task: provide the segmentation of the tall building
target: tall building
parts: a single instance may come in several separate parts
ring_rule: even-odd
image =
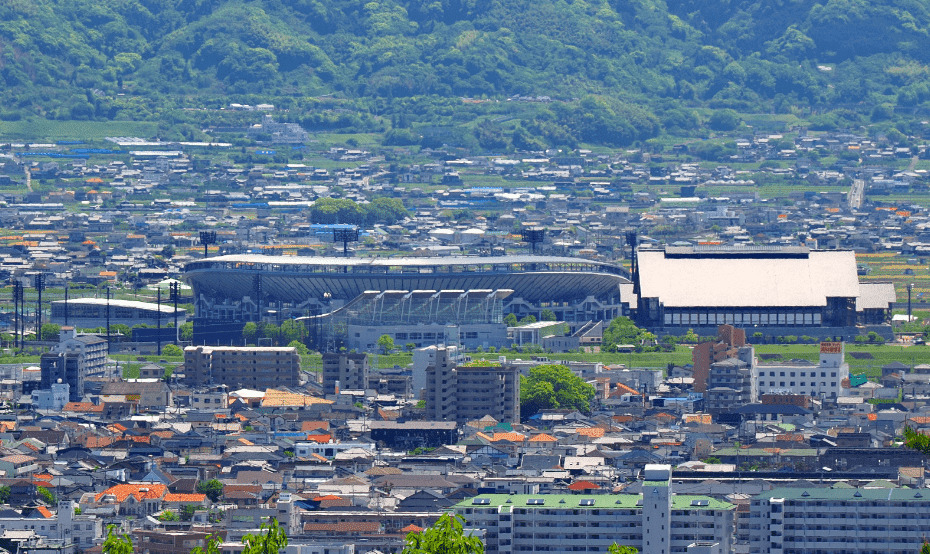
[[[738,349],[746,345],[746,338],[745,331],[725,324],[717,327],[718,340],[714,342],[707,342],[696,345],[692,352],[694,387],[695,392],[705,392],[711,365],[737,355]]]
[[[338,394],[340,390],[362,390],[367,388],[370,369],[367,353],[346,353],[324,353],[322,358],[323,391],[328,394],[333,393]]]
[[[291,347],[226,347],[190,346],[185,348],[185,376],[191,386],[203,386],[215,384],[222,384],[232,387],[254,388],[263,390],[270,387],[289,386],[299,386],[300,366],[300,357],[295,348]]]
[[[107,341],[95,335],[77,335],[74,327],[65,326],[60,329],[60,341],[51,350],[40,357],[41,379],[40,389],[51,390],[53,385],[59,382],[66,383],[70,386],[69,397],[70,401],[82,401],[85,391],[84,383],[87,375],[102,374],[106,368],[107,352]]]
[[[464,500],[454,507],[456,513],[465,518],[467,528],[484,533],[485,553],[492,554],[530,552],[567,553],[582,551],[604,553],[613,544],[635,547],[645,554],[664,554],[690,552],[689,546],[698,543],[715,546],[717,551],[730,553],[733,544],[735,505],[706,496],[673,494],[670,466],[649,464],[646,470],[642,494],[599,494],[590,496],[553,494],[524,495],[484,494]]]
[[[930,536],[930,493],[926,489],[848,488],[829,488],[800,487],[796,488],[776,488],[751,499],[749,515],[749,551],[776,554],[843,554],[854,553],[911,554],[920,551],[923,541]]]
[[[707,378],[705,395],[706,411],[714,415],[727,412],[744,405],[756,402],[758,398],[758,386],[753,374],[753,365],[755,360],[753,347],[744,347],[738,349],[735,357],[731,357],[712,364]]]
[[[424,397],[426,404],[426,419],[456,421],[460,423],[479,419],[488,415],[501,422],[520,422],[520,392],[519,369],[511,365],[502,365],[498,362],[485,361],[473,362],[486,365],[453,365],[449,352],[444,349],[438,349],[435,364],[426,367],[426,385]]]

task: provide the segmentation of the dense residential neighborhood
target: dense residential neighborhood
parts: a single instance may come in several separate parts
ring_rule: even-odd
[[[221,552],[242,552],[242,538],[275,518],[288,536],[287,553],[344,554],[400,551],[408,534],[423,532],[448,512],[463,516],[466,533],[481,539],[486,552],[605,552],[613,543],[652,552],[917,552],[930,532],[930,491],[925,495],[926,453],[903,445],[904,428],[930,433],[930,365],[917,360],[922,292],[908,280],[927,277],[928,208],[900,202],[901,194],[930,185],[927,171],[898,168],[929,155],[925,147],[903,150],[864,136],[805,132],[741,136],[714,165],[690,156],[694,144],[677,144],[666,156],[635,150],[455,156],[453,148],[419,153],[423,163],[396,164],[392,152],[333,146],[301,163],[275,163],[274,151],[311,142],[306,130],[265,116],[247,132],[261,148],[233,164],[231,143],[173,143],[112,136],[105,149],[63,144],[5,145],[0,180],[17,194],[0,191],[0,274],[9,285],[0,294],[6,355],[0,369],[0,549],[64,553],[101,551],[109,527],[132,538],[135,553],[187,553],[217,536]],[[740,166],[770,162],[752,175],[799,184],[781,196],[768,195]],[[564,367],[584,403],[548,403],[566,382],[552,379]],[[810,359],[787,358],[764,349],[805,343]],[[882,257],[905,260],[887,280],[877,273]],[[648,352],[684,354],[666,363],[636,363]],[[894,360],[872,358],[879,347],[897,353]]]

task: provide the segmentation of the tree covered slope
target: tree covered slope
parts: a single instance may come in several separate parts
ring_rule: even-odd
[[[347,98],[473,97],[548,96],[561,101],[587,97],[592,111],[603,110],[649,135],[662,126],[687,126],[695,123],[675,110],[698,107],[772,110],[784,105],[831,108],[869,102],[914,107],[930,98],[927,63],[930,56],[930,5],[919,0],[773,0],[766,2],[733,0],[377,0],[9,0],[0,4],[0,116],[8,118],[34,114],[55,118],[146,118],[163,108],[196,106],[244,95],[275,99],[333,94]],[[636,137],[621,129],[618,142]],[[575,121],[577,125],[597,126],[596,122]]]

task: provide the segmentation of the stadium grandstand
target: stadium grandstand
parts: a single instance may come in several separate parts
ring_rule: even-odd
[[[421,257],[361,258],[248,255],[224,255],[191,262],[185,268],[185,277],[193,288],[195,302],[194,339],[195,344],[225,344],[241,342],[241,327],[248,321],[268,320],[280,322],[286,319],[328,314],[341,308],[362,295],[382,295],[383,303],[372,302],[368,310],[389,305],[397,299],[389,291],[402,291],[401,297],[411,294],[405,306],[425,310],[417,316],[437,324],[460,323],[445,316],[464,316],[465,312],[448,311],[430,314],[430,310],[442,305],[451,296],[466,294],[465,299],[491,295],[500,300],[500,313],[538,316],[547,308],[561,321],[580,322],[607,320],[627,313],[628,308],[621,300],[621,288],[629,289],[628,273],[619,265],[579,258],[540,256],[477,257]],[[435,302],[419,302],[419,297],[438,295]],[[498,291],[509,291],[503,297]]]

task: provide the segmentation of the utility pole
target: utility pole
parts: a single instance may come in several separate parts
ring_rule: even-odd
[[[111,349],[110,316],[110,289],[109,284],[106,288],[106,323],[107,345],[107,352],[109,356]]]
[[[161,346],[161,289],[160,286],[157,290],[157,314],[156,319],[157,323],[156,328],[157,326],[157,349],[156,353],[159,357],[162,351]]]
[[[42,300],[42,292],[45,286],[44,276],[41,272],[34,276],[34,286],[38,294],[37,298],[36,321],[36,334],[37,340],[42,340],[41,332]]]
[[[177,305],[178,303],[179,289],[179,281],[175,281],[170,284],[171,295],[173,299],[174,315],[175,341],[176,345],[179,341],[178,313],[178,309]]]

